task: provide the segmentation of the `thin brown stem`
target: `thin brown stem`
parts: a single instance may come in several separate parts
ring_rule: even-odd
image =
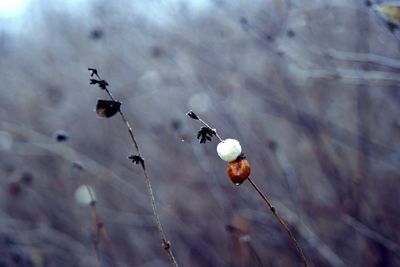
[[[151,182],[150,175],[149,176],[145,163],[141,164],[142,169],[146,182],[151,205],[152,208],[153,218],[160,236],[161,241],[164,249],[170,258],[171,262],[174,267],[178,267],[178,264],[174,256],[170,242],[167,239],[160,220],[158,214],[154,195]],[[118,111],[123,121],[126,126],[134,148],[137,152],[138,156],[141,157],[140,149],[133,132],[132,128],[129,123],[121,109],[118,110]],[[111,100],[116,101],[109,89],[105,86],[105,90]],[[96,72],[97,79],[101,80],[100,76]]]
[[[106,244],[109,255],[111,259],[111,264],[113,267],[117,267],[115,254],[112,243],[108,235],[107,230],[104,223],[99,214],[96,207],[96,200],[93,194],[92,190],[89,186],[85,175],[83,174],[84,170],[81,167],[78,169],[79,173],[79,177],[81,181],[81,184],[85,186],[85,187],[88,192],[90,199],[90,206],[92,211],[92,215],[95,223],[94,223],[96,231],[96,238],[93,242],[96,254],[98,264],[100,263],[99,250],[98,244],[100,235]]]
[[[99,234],[97,233],[96,233],[96,237],[92,240],[94,247],[96,255],[96,263],[98,267],[100,267],[100,254],[98,244],[99,239],[98,238]]]
[[[220,136],[215,128],[214,129],[210,127],[207,123],[198,116],[198,120],[205,126],[208,128],[209,128],[215,131],[215,134],[218,139],[222,142],[223,140]]]
[[[297,251],[303,262],[305,267],[309,267],[305,256],[303,252],[296,239],[291,231],[288,226],[282,218],[277,212],[275,207],[273,206],[271,202],[267,197],[259,188],[255,183],[249,176],[248,179],[247,179],[260,196],[270,209],[273,214],[279,223],[286,232],[293,245],[294,245]]]
[[[288,226],[282,218],[277,212],[275,207],[273,206],[271,202],[250,177],[247,178],[247,179],[260,196],[270,209],[273,214],[279,223],[286,232],[287,233],[290,240],[292,242],[296,249],[303,262],[305,267],[309,267],[305,256],[302,250],[293,234],[290,230]],[[218,139],[222,142],[223,140],[217,133],[216,129],[211,128],[208,124],[197,115],[192,112],[193,116],[189,115],[192,118],[198,120],[205,126],[209,128],[214,130]]]

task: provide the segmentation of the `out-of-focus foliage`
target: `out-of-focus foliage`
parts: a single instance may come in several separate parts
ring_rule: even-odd
[[[382,5],[376,5],[374,8],[377,12],[383,15],[387,20],[388,21],[396,25],[400,25],[400,2],[398,1],[391,1],[387,3],[383,3]]]
[[[199,124],[186,116],[187,111],[192,110],[208,121],[223,138],[238,139],[251,166],[251,176],[270,197],[295,234],[312,266],[400,266],[400,212],[398,206],[398,193],[400,189],[400,75],[399,42],[365,2],[341,0],[327,1],[311,0],[297,1],[265,0],[243,1],[217,0],[115,1],[58,1],[43,0],[29,2],[24,11],[12,16],[0,16],[0,184],[0,266],[97,266],[94,244],[96,233],[90,206],[76,203],[76,190],[87,183],[95,194],[97,209],[106,226],[119,266],[169,266],[152,219],[145,181],[140,170],[128,157],[135,153],[123,124],[117,115],[105,120],[96,115],[96,101],[107,97],[104,91],[90,85],[88,67],[98,68],[133,128],[152,179],[161,220],[180,266],[300,266],[300,261],[289,241],[266,207],[246,182],[237,188],[227,177],[225,162],[216,153],[217,139],[199,145],[197,138]],[[101,266],[110,266],[110,260],[105,242],[99,242]],[[67,139],[58,143],[57,133],[64,133]]]

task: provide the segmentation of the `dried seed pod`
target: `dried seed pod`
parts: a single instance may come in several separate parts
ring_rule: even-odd
[[[229,177],[234,184],[238,186],[242,183],[249,177],[251,170],[251,168],[249,162],[245,159],[237,159],[239,160],[232,161],[228,163],[227,172]]]

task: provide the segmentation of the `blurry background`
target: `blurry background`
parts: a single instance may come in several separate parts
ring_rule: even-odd
[[[170,266],[153,222],[144,179],[140,169],[126,158],[134,152],[124,125],[118,116],[109,119],[99,118],[94,111],[97,99],[107,97],[102,90],[89,84],[88,67],[95,67],[107,82],[133,127],[152,179],[161,220],[180,266],[301,266],[301,262],[289,240],[266,207],[247,182],[237,188],[226,176],[226,164],[216,154],[217,141],[200,145],[195,137],[201,124],[184,115],[191,108],[217,129],[223,138],[238,138],[252,166],[252,178],[272,200],[295,234],[312,266],[400,266],[400,217],[398,193],[400,188],[400,133],[399,42],[363,1],[275,0],[234,1],[224,0],[105,1],[83,0],[64,1],[58,0],[1,0],[0,5],[0,184],[0,266],[112,266],[107,246],[102,239],[98,243],[100,265],[96,259],[96,229],[90,207],[77,201],[83,198],[77,190],[86,179],[96,194],[98,213],[105,223],[119,266]]]

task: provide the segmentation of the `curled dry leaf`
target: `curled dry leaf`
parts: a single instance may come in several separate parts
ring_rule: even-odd
[[[96,106],[96,113],[101,117],[103,117],[108,118],[113,116],[119,111],[121,104],[121,102],[117,101],[107,100],[103,100],[99,99]]]

